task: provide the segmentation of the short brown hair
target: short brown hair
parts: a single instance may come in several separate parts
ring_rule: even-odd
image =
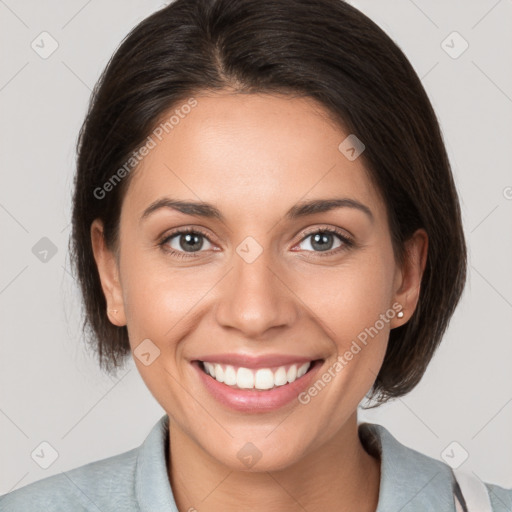
[[[458,198],[437,118],[418,76],[398,46],[369,18],[341,0],[178,0],[145,19],[130,32],[111,59],[95,87],[87,115],[79,135],[70,250],[85,304],[84,332],[98,354],[100,366],[111,373],[121,366],[130,351],[127,329],[111,324],[106,313],[106,304],[92,250],[90,228],[94,219],[102,218],[107,246],[116,247],[122,201],[131,174],[101,198],[97,192],[144,142],[164,113],[199,91],[228,89],[248,93],[278,93],[315,98],[346,129],[365,143],[363,157],[367,171],[386,203],[396,261],[403,262],[405,241],[419,228],[424,228],[429,237],[428,256],[416,310],[407,323],[391,331],[385,359],[371,391],[380,403],[407,393],[420,381],[443,335],[463,291],[466,274],[466,249]]]

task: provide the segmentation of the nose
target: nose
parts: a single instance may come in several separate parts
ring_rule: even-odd
[[[250,262],[234,251],[232,261],[233,267],[227,278],[222,281],[220,298],[216,310],[216,320],[221,327],[236,329],[245,338],[263,338],[265,333],[273,328],[283,328],[292,326],[298,315],[298,308],[297,299],[293,293],[289,277],[281,265],[277,264],[272,258],[269,250],[264,250],[254,261]]]

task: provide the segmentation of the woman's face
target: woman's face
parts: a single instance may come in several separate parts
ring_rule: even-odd
[[[101,223],[93,224],[92,233],[108,307],[119,311],[108,314],[115,325],[127,325],[134,360],[146,385],[180,431],[212,458],[236,469],[251,469],[247,461],[262,456],[254,468],[259,471],[283,468],[319,449],[355,418],[357,406],[371,387],[383,362],[390,329],[406,322],[415,307],[423,262],[404,273],[395,263],[384,204],[368,178],[361,160],[338,148],[348,135],[329,121],[321,107],[312,100],[273,95],[223,94],[194,96],[198,103],[159,141],[158,137],[133,176],[122,205],[118,263],[98,243]],[[342,199],[345,206],[306,209],[306,202]],[[220,383],[204,372],[199,361],[218,362],[217,378],[234,384]],[[170,206],[172,201],[211,204],[179,210]],[[311,361],[308,372],[297,379],[295,369]],[[395,313],[403,307],[405,315],[400,320]]]

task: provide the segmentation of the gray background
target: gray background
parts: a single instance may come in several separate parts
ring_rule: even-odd
[[[132,362],[115,379],[102,374],[80,338],[80,300],[67,255],[75,142],[91,90],[118,43],[136,23],[164,4],[157,1],[0,1],[0,104],[1,108],[0,195],[1,246],[0,285],[1,344],[0,363],[0,426],[1,494],[47,476],[137,447],[164,411],[150,395]],[[512,160],[512,0],[447,1],[405,0],[381,1],[357,0],[351,2],[377,22],[401,47],[419,74],[439,116],[461,199],[464,225],[469,249],[469,274],[465,293],[442,344],[420,385],[410,394],[372,412],[361,412],[360,419],[383,424],[403,443],[438,459],[448,455],[457,463],[469,454],[461,469],[475,472],[481,479],[512,488],[512,175],[510,167]],[[43,445],[44,456],[37,465],[31,455],[45,440],[59,455],[46,470],[39,465],[51,462],[51,450]],[[52,48],[49,36],[38,36],[45,30],[58,42],[58,49],[45,60],[30,46],[34,40],[39,52]],[[39,241],[46,236],[58,251],[53,256],[48,241]],[[470,47],[459,56],[466,40]]]

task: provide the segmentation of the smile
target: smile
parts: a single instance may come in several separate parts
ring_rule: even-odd
[[[239,389],[247,389],[268,390],[276,387],[280,387],[294,382],[305,374],[311,366],[312,361],[301,364],[293,364],[276,368],[266,368],[252,369],[202,361],[201,362],[203,370],[218,382]]]
[[[191,362],[202,385],[208,395],[221,405],[245,413],[261,413],[273,411],[293,402],[303,407],[297,397],[314,382],[316,376],[324,365],[325,359],[317,359],[310,361],[255,368],[249,368],[232,364],[221,363],[197,360]]]

